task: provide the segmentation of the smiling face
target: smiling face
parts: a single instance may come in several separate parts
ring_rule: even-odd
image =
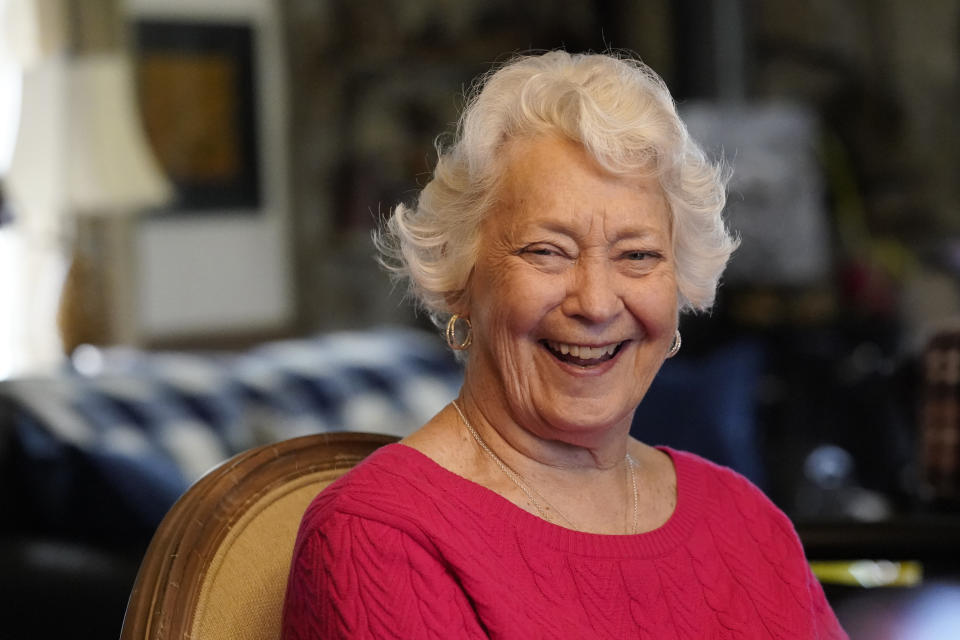
[[[587,447],[616,427],[625,429],[668,352],[677,324],[677,288],[672,250],[668,206],[656,178],[622,178],[604,173],[578,144],[552,136],[513,140],[505,148],[506,169],[497,204],[481,225],[478,259],[468,285],[466,311],[472,321],[474,340],[466,371],[467,387],[491,422],[507,419],[538,436]]]

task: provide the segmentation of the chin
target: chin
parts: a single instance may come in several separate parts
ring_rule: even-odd
[[[593,399],[571,398],[567,402],[560,401],[551,403],[551,410],[544,412],[538,412],[544,421],[557,431],[572,435],[577,434],[584,436],[595,436],[604,434],[625,423],[629,426],[631,416],[637,405],[634,405],[613,411],[610,399]]]

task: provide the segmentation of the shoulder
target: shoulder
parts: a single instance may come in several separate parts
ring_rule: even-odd
[[[673,461],[679,481],[695,486],[706,494],[708,498],[724,498],[735,501],[737,505],[754,507],[782,514],[779,508],[765,495],[763,491],[744,476],[730,468],[713,462],[691,452],[676,450],[666,447],[659,447],[662,451],[668,454]]]
[[[445,521],[432,515],[434,500],[424,497],[431,487],[443,483],[429,461],[417,452],[395,443],[377,451],[321,493],[312,501],[303,518],[293,551],[284,608],[284,637],[356,637],[399,638],[444,637],[432,630],[443,629],[458,637],[478,637],[473,613],[458,584],[449,575],[438,548],[436,535]]]
[[[748,556],[761,561],[757,566],[766,566],[782,585],[788,585],[795,594],[808,589],[809,570],[802,544],[790,519],[752,482],[737,472],[688,452],[668,450],[677,467],[679,494],[698,502],[703,523],[697,541],[716,548],[720,555],[730,561],[744,564],[742,570],[749,566]],[[711,540],[708,544],[704,536]]]
[[[761,617],[795,630],[796,637],[845,637],[807,563],[801,542],[790,520],[760,489],[741,474],[691,453],[661,447],[674,461],[678,482],[679,510],[697,514],[685,546],[706,578],[704,584],[718,576],[728,576],[745,601],[752,602]]]
[[[686,499],[697,502],[706,518],[714,524],[716,529],[729,528],[746,542],[769,548],[775,548],[786,555],[803,559],[802,546],[792,523],[784,512],[759,488],[744,476],[729,468],[712,462],[692,453],[662,448],[673,459],[678,479],[678,494],[681,500]]]
[[[445,512],[458,507],[456,478],[421,453],[403,444],[390,444],[376,451],[354,468],[317,495],[305,511],[300,528],[301,536],[318,531],[328,533],[345,528],[365,528],[374,523],[402,532],[425,545],[446,523]]]
[[[425,480],[436,473],[421,454],[401,444],[391,444],[380,448],[321,492],[313,501],[307,511],[308,516],[312,514],[352,513],[362,515],[367,512],[379,513],[398,503],[416,502],[415,497],[432,483]]]

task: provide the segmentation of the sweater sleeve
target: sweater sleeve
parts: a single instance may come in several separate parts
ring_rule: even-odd
[[[454,577],[437,557],[407,533],[385,524],[357,516],[337,513],[324,520],[318,528],[305,523],[296,542],[284,609],[282,637],[286,640],[341,638],[486,638],[470,602]]]
[[[817,638],[823,640],[848,640],[848,636],[841,626],[833,610],[827,600],[822,586],[811,569],[808,573],[808,587],[812,604],[814,620],[814,627],[817,633]]]

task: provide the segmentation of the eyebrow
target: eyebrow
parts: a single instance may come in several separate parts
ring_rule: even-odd
[[[638,227],[628,227],[620,231],[608,241],[612,244],[625,240],[653,238],[660,238],[669,239],[669,234],[664,232],[659,229],[650,225],[642,225]],[[556,220],[543,220],[533,219],[529,221],[530,227],[537,227],[544,230],[561,234],[573,238],[579,237],[581,234],[576,231],[573,226]]]
[[[615,235],[611,240],[612,244],[624,240],[653,238],[669,240],[669,234],[650,226],[645,226],[639,229],[627,229]]]

